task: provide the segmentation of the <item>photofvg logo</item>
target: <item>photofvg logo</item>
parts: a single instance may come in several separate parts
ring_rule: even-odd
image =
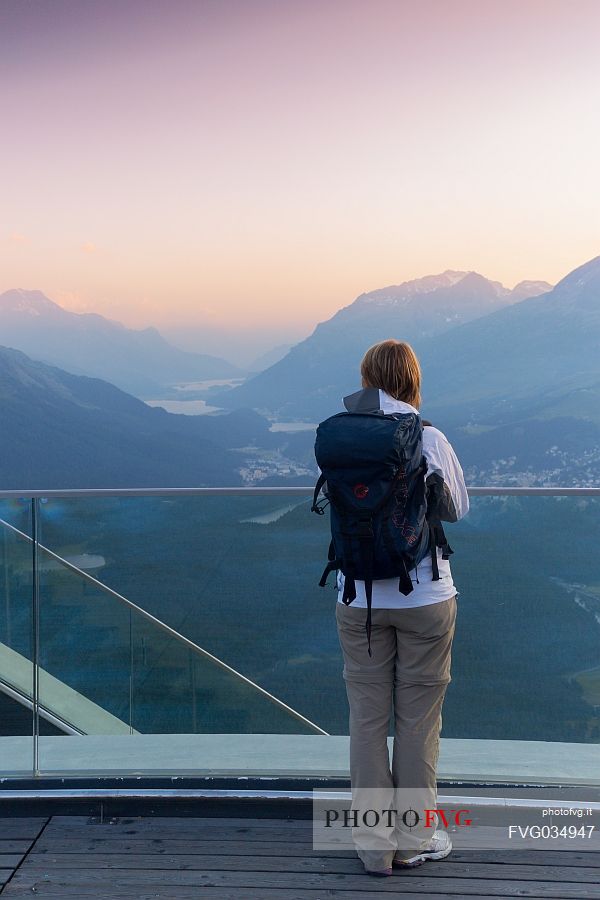
[[[469,808],[437,805],[437,798],[431,789],[370,789],[365,788],[347,792],[313,792],[313,849],[353,848],[358,842],[367,852],[373,850],[386,852],[391,848],[418,849],[439,829],[450,829],[454,831],[472,826],[473,820]]]
[[[469,809],[455,809],[449,810],[438,807],[434,809],[427,809],[419,811],[411,808],[407,810],[388,809],[382,810],[369,809],[365,810],[346,808],[342,810],[336,809],[325,809],[325,827],[330,828],[338,825],[345,828],[373,828],[378,827],[382,824],[389,828],[394,828],[401,823],[409,831],[415,829],[422,823],[425,828],[434,829],[440,825],[447,827],[451,824],[461,827],[473,825]]]

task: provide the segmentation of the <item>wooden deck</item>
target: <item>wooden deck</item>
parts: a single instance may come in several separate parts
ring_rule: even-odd
[[[523,897],[534,898],[600,898],[600,852],[596,849],[581,849],[581,840],[576,850],[484,849],[484,844],[494,844],[493,830],[479,840],[480,847],[456,847],[448,859],[397,873],[386,879],[373,879],[364,874],[362,865],[352,850],[319,851],[312,849],[312,825],[308,820],[227,818],[119,818],[101,822],[98,818],[79,816],[54,816],[46,818],[0,818],[0,892],[3,898],[34,897],[122,900],[280,900],[370,900],[396,894],[411,900],[442,897],[457,898]]]

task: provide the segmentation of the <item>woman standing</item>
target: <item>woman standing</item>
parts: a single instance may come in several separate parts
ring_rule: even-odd
[[[338,572],[337,627],[344,660],[344,676],[350,711],[350,770],[354,811],[362,815],[365,810],[391,810],[395,815],[383,816],[377,826],[352,828],[353,843],[369,875],[392,875],[392,867],[410,867],[447,856],[453,848],[448,833],[435,828],[439,820],[434,811],[437,806],[437,770],[443,701],[450,678],[451,654],[457,610],[457,594],[448,559],[436,548],[439,579],[433,580],[433,559],[430,553],[410,573],[414,588],[406,595],[398,591],[398,578],[374,581],[372,586],[371,657],[365,639],[365,582],[356,581],[356,597],[350,605],[342,603],[344,576]],[[363,390],[343,400],[348,412],[419,413],[421,374],[416,354],[407,343],[389,339],[369,348],[361,363]],[[461,465],[443,432],[427,424],[423,430],[423,455],[427,461],[426,481],[429,497],[435,499],[435,512],[441,521],[456,522],[468,513],[469,503]],[[394,720],[394,741],[391,767],[387,742],[391,712]]]

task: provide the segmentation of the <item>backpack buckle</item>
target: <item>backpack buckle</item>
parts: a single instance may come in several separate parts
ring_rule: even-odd
[[[369,515],[369,517],[361,518],[358,519],[357,535],[364,535],[373,536],[373,526],[372,519]]]

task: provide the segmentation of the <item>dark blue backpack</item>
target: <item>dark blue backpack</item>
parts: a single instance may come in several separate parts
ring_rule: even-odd
[[[340,570],[344,576],[343,602],[348,606],[356,597],[355,579],[364,581],[367,604],[366,630],[370,657],[372,581],[399,576],[399,592],[407,595],[414,589],[409,573],[431,551],[434,580],[439,580],[436,546],[443,546],[445,559],[453,552],[447,543],[440,520],[428,519],[426,474],[427,464],[422,452],[422,419],[417,413],[342,412],[321,422],[316,432],[315,455],[321,474],[315,487],[312,511],[322,515],[330,504],[331,538],[327,563],[319,584],[325,586],[329,573]],[[321,490],[326,499],[318,501]]]

